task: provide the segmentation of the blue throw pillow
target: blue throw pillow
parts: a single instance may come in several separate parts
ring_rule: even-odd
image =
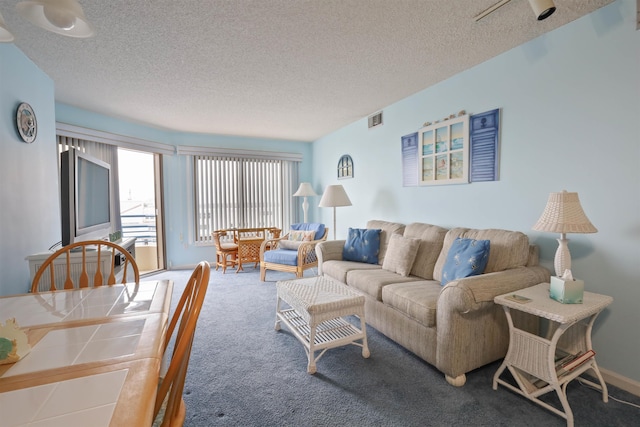
[[[373,264],[377,264],[380,247],[380,237],[381,229],[357,229],[349,228],[348,238],[343,249],[343,259],[345,260],[361,262]]]
[[[441,284],[443,287],[450,281],[466,277],[482,274],[486,267],[488,261],[490,249],[490,240],[476,240],[457,237],[453,243],[448,253],[446,261],[443,268]]]

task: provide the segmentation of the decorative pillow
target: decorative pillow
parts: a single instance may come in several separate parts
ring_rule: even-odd
[[[382,266],[383,269],[399,274],[406,277],[410,274],[414,262],[420,245],[420,240],[417,239],[407,238],[399,234],[392,234],[385,255]]]
[[[291,230],[300,230],[311,231],[311,230],[315,231],[315,236],[313,240],[317,240],[322,239],[325,233],[325,225],[322,223],[295,223],[290,225]]]
[[[305,241],[298,241],[283,239],[282,238],[279,242],[278,248],[280,249],[295,250],[297,251],[299,247]]]
[[[457,237],[454,241],[449,251],[443,268],[442,275],[441,285],[444,286],[450,281],[466,277],[482,274],[486,267],[488,261],[490,249],[490,240],[477,240]]]
[[[349,228],[348,238],[343,249],[343,259],[345,260],[361,262],[373,264],[377,264],[380,246],[380,237],[381,229],[357,229]]]
[[[302,230],[290,230],[289,234],[288,235],[288,239],[291,241],[310,241],[314,240],[314,237],[316,232],[313,230],[308,231]]]

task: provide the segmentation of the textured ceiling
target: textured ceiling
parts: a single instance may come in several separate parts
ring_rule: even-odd
[[[312,141],[339,128],[612,2],[612,0],[554,0],[558,11],[545,21],[536,21],[527,0],[514,0],[478,22],[472,18],[498,0],[281,0],[79,0],[88,19],[96,29],[96,36],[89,39],[74,39],[46,32],[32,25],[14,12],[17,1],[0,0],[0,12],[16,39],[14,44],[55,81],[56,101],[117,118],[173,131],[236,135],[306,141]]]

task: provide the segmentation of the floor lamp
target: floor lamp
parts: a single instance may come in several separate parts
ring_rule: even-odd
[[[347,206],[351,206],[352,204],[344,189],[342,185],[331,185],[327,186],[319,204],[319,207],[333,207],[333,240],[336,240],[336,207]]]
[[[303,197],[303,203],[302,203],[304,223],[307,223],[308,215],[308,210],[309,204],[306,198],[312,196],[317,196],[310,183],[306,182],[302,182],[299,187],[297,191],[292,195],[295,197]]]
[[[561,238],[557,240],[559,244],[554,260],[554,267],[556,276],[562,277],[566,270],[571,270],[571,258],[568,246],[569,239],[566,238],[566,233],[593,233],[597,232],[596,227],[589,221],[580,204],[578,193],[563,191],[562,192],[550,193],[547,204],[540,218],[533,227],[533,230],[551,232],[561,233]]]

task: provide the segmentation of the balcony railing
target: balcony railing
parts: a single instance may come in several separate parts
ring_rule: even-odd
[[[146,215],[142,214],[130,215],[121,215],[123,238],[130,238],[137,237],[136,244],[137,246],[141,245],[154,244],[157,242],[156,224],[156,219],[154,215]]]

